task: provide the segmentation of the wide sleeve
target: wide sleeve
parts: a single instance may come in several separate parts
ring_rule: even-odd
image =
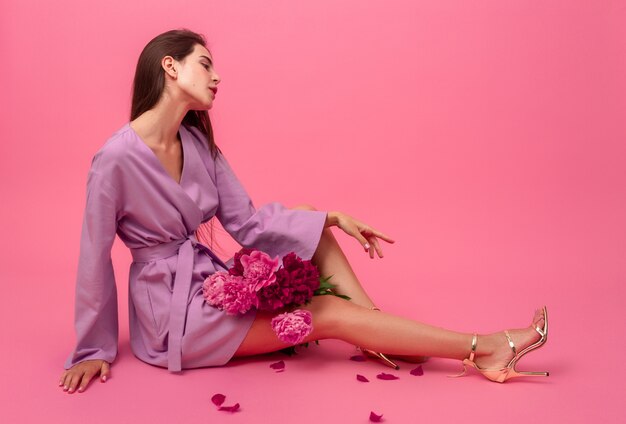
[[[281,257],[292,251],[305,260],[311,259],[318,245],[327,217],[327,211],[312,210],[290,209],[278,202],[272,202],[256,209],[248,194],[234,173],[230,165],[221,153],[215,159],[215,181],[218,192],[219,200],[216,216],[225,229],[240,245],[261,250],[273,257],[277,256]]]
[[[77,340],[75,349],[65,363],[65,370],[84,360],[102,359],[110,363],[116,358],[118,346],[118,319],[117,292],[111,254],[111,250],[117,230],[117,193],[112,184],[106,180],[104,175],[91,168],[87,180],[86,201],[81,232],[79,257],[75,290],[75,316],[74,321]]]

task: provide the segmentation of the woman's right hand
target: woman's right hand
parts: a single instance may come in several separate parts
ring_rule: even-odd
[[[104,360],[97,359],[93,360],[87,360],[76,364],[62,374],[59,384],[68,393],[74,393],[78,385],[78,392],[84,392],[92,378],[99,374],[100,374],[100,381],[105,382],[110,376],[110,364]]]

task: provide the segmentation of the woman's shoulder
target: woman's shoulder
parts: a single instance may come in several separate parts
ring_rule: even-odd
[[[122,167],[125,160],[128,156],[128,148],[132,141],[133,134],[128,122],[111,134],[95,153],[92,158],[91,167],[91,171],[109,175],[114,173]]]
[[[133,135],[132,130],[129,125],[129,123],[125,123],[124,125],[113,132],[106,140],[96,152],[95,155],[109,157],[116,159],[127,151],[128,145]]]

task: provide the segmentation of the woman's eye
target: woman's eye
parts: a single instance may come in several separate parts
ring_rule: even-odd
[[[209,66],[204,64],[203,65],[208,71],[209,67]]]

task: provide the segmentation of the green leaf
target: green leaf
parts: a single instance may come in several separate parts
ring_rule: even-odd
[[[320,283],[325,283],[333,277],[331,276],[335,276],[333,275],[335,274],[331,275],[325,278],[321,277],[320,278]]]

